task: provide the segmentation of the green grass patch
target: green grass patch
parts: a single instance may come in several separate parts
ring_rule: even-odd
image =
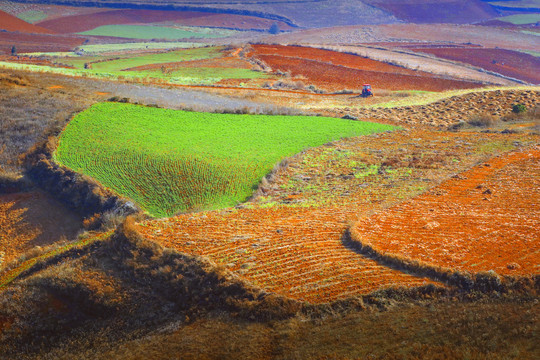
[[[528,54],[536,57],[540,57],[540,52],[528,50],[517,50],[520,52]]]
[[[516,1],[499,1],[489,2],[491,5],[496,6],[506,7],[521,8],[539,8],[540,6],[540,0],[520,0]]]
[[[181,211],[214,209],[232,206],[244,201],[250,196],[260,181],[278,162],[307,148],[317,146],[342,137],[351,137],[394,129],[387,125],[320,117],[296,116],[240,115],[189,112],[115,103],[100,103],[75,116],[60,136],[58,149],[55,154],[56,161],[76,171],[89,175],[120,194],[129,197],[154,216],[169,216]]]
[[[195,60],[214,58],[222,56],[221,47],[208,47],[206,48],[199,48],[166,52],[162,53],[134,56],[120,59],[101,62],[92,64],[92,69],[107,72],[121,71],[122,70],[145,65]]]
[[[540,14],[536,13],[532,13],[530,14],[525,14],[513,15],[502,17],[497,18],[496,20],[498,20],[510,23],[516,25],[532,24],[540,21]]]
[[[160,77],[174,80],[186,83],[205,83],[212,84],[224,79],[247,79],[268,78],[272,77],[266,73],[254,71],[249,69],[223,68],[208,68],[200,67],[202,68],[185,67],[187,68],[182,68],[169,72],[164,73],[160,70],[150,71],[143,71],[139,73],[154,77]]]
[[[225,37],[233,34],[235,31],[226,31],[222,30],[216,31],[212,31],[208,29],[200,28],[179,28],[139,25],[104,25],[91,30],[79,33],[83,35],[106,36],[139,39],[166,39],[170,40],[196,38],[214,38]]]
[[[33,23],[38,22],[47,18],[47,16],[43,11],[35,10],[28,10],[17,14],[17,17],[29,23]]]

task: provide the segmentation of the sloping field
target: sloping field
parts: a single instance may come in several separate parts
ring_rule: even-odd
[[[192,60],[176,62],[143,65],[131,68],[125,69],[127,71],[137,71],[158,70],[164,67],[168,70],[171,70],[179,68],[197,68],[201,67],[208,68],[216,68],[239,69],[250,69],[253,65],[246,61],[239,58],[230,56],[231,57],[225,57],[208,59]]]
[[[303,59],[316,61],[360,70],[384,72],[417,76],[425,76],[432,77],[433,75],[428,73],[412,70],[378,61],[356,55],[333,51],[308,47],[294,46],[268,45],[252,45],[253,51],[248,54],[248,56],[273,55]]]
[[[453,96],[437,101],[426,101],[421,105],[415,105],[414,101],[422,102],[422,96],[412,101],[405,98],[396,103],[376,104],[371,108],[349,109],[349,113],[361,118],[384,120],[390,120],[398,124],[427,124],[435,126],[447,126],[462,121],[466,121],[476,115],[492,115],[496,117],[506,116],[512,113],[512,104],[519,103],[525,105],[528,110],[535,108],[540,100],[540,91],[524,88],[523,90],[489,90]],[[428,94],[424,97],[429,100],[432,95]]]
[[[168,21],[177,21],[190,18],[208,15],[206,13],[194,12],[163,11],[153,10],[141,10],[125,9],[123,10],[115,10],[99,12],[99,13],[68,16],[56,19],[40,22],[38,25],[59,33],[77,33],[91,30],[101,26],[110,25],[133,24],[144,24]]]
[[[63,131],[55,157],[58,162],[70,168],[93,177],[111,189],[134,200],[144,209],[156,216],[170,216],[180,211],[215,208],[232,206],[247,199],[264,176],[281,160],[306,148],[319,145],[337,138],[363,135],[393,129],[389,126],[364,122],[356,122],[317,117],[297,116],[237,115],[187,112],[115,103],[101,103],[93,106],[75,117]]]
[[[39,191],[30,191],[32,192],[0,195],[0,253],[4,253],[4,264],[10,261],[37,246],[46,246],[62,239],[73,239],[82,227],[82,219],[66,208],[46,193]],[[0,269],[3,264],[0,260]]]
[[[540,59],[531,55],[509,50],[499,49],[459,48],[416,48],[415,51],[432,54],[438,57],[463,62],[505,75],[535,84],[540,84],[540,75],[538,71],[540,68]]]
[[[538,206],[540,195],[540,149],[536,147],[496,158],[459,175],[427,193],[398,206],[362,220],[353,227],[352,236],[358,241],[373,247],[378,253],[393,254],[401,257],[420,261],[428,265],[473,272],[493,270],[500,275],[527,275],[540,273],[540,210]]]
[[[55,31],[38,26],[30,24],[16,17],[5,12],[0,10],[0,30],[5,30],[14,32],[31,33],[42,33],[51,34]]]
[[[489,5],[479,0],[388,0],[384,1],[378,0],[367,0],[366,2],[385,10],[391,13],[399,19],[409,22],[416,23],[456,23],[460,24],[467,23],[472,23],[495,17],[499,14]]]
[[[79,34],[87,35],[136,39],[148,39],[146,40],[157,39],[174,40],[190,38],[215,38],[227,36],[224,34],[201,31],[197,28],[192,28],[188,30],[160,26],[138,25],[104,25],[88,31],[82,32]],[[230,32],[232,31],[222,30],[224,32]]]
[[[432,282],[424,278],[418,278],[384,267],[373,261],[358,255],[343,245],[341,235],[347,226],[333,208],[314,210],[298,208],[285,208],[271,209],[243,210],[208,213],[204,216],[193,216],[188,214],[166,220],[141,224],[138,230],[152,240],[187,253],[201,255],[240,274],[244,279],[267,290],[296,299],[320,303],[367,293],[392,286],[407,287],[424,285]]]
[[[15,45],[18,53],[47,52],[63,52],[72,51],[74,48],[83,44],[84,39],[79,37],[79,38],[67,36],[57,36],[42,34],[28,34],[22,33],[0,32],[0,52],[6,54],[10,54],[12,46]]]
[[[77,33],[92,30],[98,27],[108,25],[149,24],[170,23],[178,25],[190,26],[213,27],[219,27],[241,29],[253,29],[268,30],[275,21],[281,30],[288,30],[292,28],[284,22],[250,16],[231,14],[216,14],[204,12],[190,11],[139,10],[131,9],[117,10],[104,11],[97,13],[68,16],[41,22],[38,24],[45,28],[53,30],[59,33]]]
[[[417,76],[378,71],[365,71],[327,63],[323,62],[277,55],[259,55],[258,57],[275,71],[290,72],[292,76],[297,76],[304,77],[306,83],[313,84],[326,90],[361,89],[363,83],[370,83],[378,89],[397,90],[410,90],[441,91],[453,89],[479,88],[482,84],[465,81],[453,80],[422,76]]]

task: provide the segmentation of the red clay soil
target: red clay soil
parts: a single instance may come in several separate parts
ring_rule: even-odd
[[[479,0],[387,0],[383,1],[379,0],[370,0],[368,2],[391,13],[398,18],[407,22],[416,23],[455,23],[459,24],[472,23],[493,18],[499,14],[489,5]]]
[[[253,51],[247,56],[275,55],[316,61],[349,68],[370,71],[386,72],[398,74],[433,77],[430,73],[412,70],[388,64],[378,61],[351,54],[342,53],[335,51],[326,50],[307,47],[293,46],[269,45],[252,45]]]
[[[18,53],[37,52],[58,52],[71,51],[76,47],[82,45],[85,39],[81,38],[65,36],[60,36],[40,34],[26,34],[18,33],[0,32],[0,54],[10,54],[12,46],[15,45]]]
[[[270,55],[261,55],[257,57],[268,65],[275,71],[279,70],[285,72],[290,72],[292,76],[300,76],[306,78],[305,83],[314,85],[320,88],[327,90],[334,91],[346,89],[357,90],[361,89],[363,83],[371,83],[376,89],[397,90],[409,90],[442,91],[454,89],[466,89],[482,87],[482,84],[465,81],[453,80],[422,76],[416,76],[384,72],[359,70],[312,60],[307,60],[289,57]]]
[[[290,297],[315,303],[321,303],[371,292],[378,289],[393,286],[411,287],[431,283],[429,279],[415,277],[383,266],[356,253],[343,245],[341,237],[347,226],[342,214],[335,209],[269,208],[216,211],[202,214],[187,214],[168,219],[152,221],[140,224],[137,229],[146,237],[163,245],[186,253],[204,256],[220,265],[225,266],[246,280],[267,290]]]
[[[12,15],[0,10],[0,30],[5,30],[13,32],[32,33],[43,33],[50,34],[54,33],[54,31],[38,26],[28,23]]]
[[[501,275],[527,275],[540,273],[540,208],[537,203],[540,198],[540,147],[500,156],[455,177],[429,192],[379,214],[363,219],[353,227],[352,235],[359,241],[369,244],[381,253],[389,253],[437,266],[474,273],[491,270]]]
[[[415,48],[414,51],[432,54],[438,57],[466,63],[505,75],[535,84],[540,84],[540,58],[524,53],[502,49],[487,49],[477,48],[473,49],[443,48]]]

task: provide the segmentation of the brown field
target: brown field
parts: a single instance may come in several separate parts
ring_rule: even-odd
[[[416,72],[353,55],[342,54],[326,50],[278,46],[254,46],[255,57],[263,61],[275,71],[289,72],[294,77],[305,78],[305,82],[327,90],[361,89],[363,83],[371,83],[382,89],[391,90],[409,90],[442,91],[452,89],[460,89],[481,87],[481,84],[472,82],[437,78],[422,72]],[[293,54],[297,49],[299,54]]]
[[[432,54],[438,57],[463,62],[505,75],[511,77],[526,81],[533,84],[540,84],[540,74],[537,72],[540,67],[540,58],[527,54],[510,50],[498,49],[466,48],[454,48],[438,47],[427,48],[423,47],[421,48],[413,48],[412,50],[420,52]]]
[[[393,254],[423,262],[430,265],[475,273],[476,272],[492,270],[501,275],[528,275],[540,273],[540,212],[538,207],[540,172],[540,148],[534,148],[495,158],[445,182],[429,192],[388,210],[362,220],[353,226],[352,236],[364,244],[368,244],[381,253]]]
[[[30,24],[16,17],[5,12],[0,10],[0,29],[9,31],[13,32],[34,33],[40,33],[53,34],[54,31]]]
[[[392,0],[388,1],[374,0],[369,0],[368,3],[388,11],[401,20],[414,23],[457,23],[461,24],[473,22],[477,22],[483,19],[489,19],[497,16],[497,12],[487,4],[479,0],[424,0],[420,1],[416,0]]]
[[[162,68],[173,71],[174,69],[181,68],[196,68],[200,67],[209,68],[228,68],[247,69],[251,69],[253,65],[246,61],[232,56],[223,57],[214,59],[207,59],[166,63],[144,65],[136,67],[124,69],[124,71],[140,71],[162,69]]]
[[[18,53],[41,52],[64,52],[71,51],[76,47],[82,45],[85,39],[84,38],[65,36],[38,34],[10,33],[11,32],[0,32],[0,53],[7,54],[11,54],[11,47],[15,45]]]

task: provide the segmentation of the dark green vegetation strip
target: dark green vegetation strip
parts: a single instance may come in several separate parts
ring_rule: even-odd
[[[232,206],[247,199],[261,180],[278,162],[307,148],[317,146],[342,137],[350,137],[391,130],[392,126],[331,118],[300,116],[240,115],[189,112],[115,103],[100,103],[77,115],[62,133],[55,156],[56,161],[76,171],[89,175],[115,191],[134,200],[144,209],[154,216],[169,216],[181,211],[211,209]]]

